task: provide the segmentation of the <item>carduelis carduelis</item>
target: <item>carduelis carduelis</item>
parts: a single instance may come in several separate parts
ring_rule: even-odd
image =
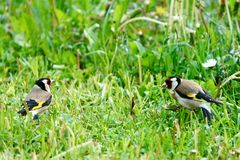
[[[25,116],[27,113],[26,109],[28,109],[29,112],[32,113],[33,119],[38,119],[38,115],[42,112],[46,110],[51,102],[52,98],[52,96],[50,90],[50,85],[51,85],[53,81],[52,81],[48,78],[42,78],[38,80],[37,80],[30,93],[24,98],[25,104],[23,104],[23,108],[19,111],[16,113],[22,114],[20,115]]]
[[[205,118],[210,122],[212,117],[212,111],[211,113],[210,103],[214,103],[218,105],[222,103],[215,100],[205,91],[201,88],[201,86],[196,83],[192,80],[189,80],[181,79],[175,76],[173,77],[166,78],[165,82],[163,83],[162,87],[167,87],[170,91],[171,94],[173,98],[177,101],[183,106],[189,109],[201,108],[203,112]]]

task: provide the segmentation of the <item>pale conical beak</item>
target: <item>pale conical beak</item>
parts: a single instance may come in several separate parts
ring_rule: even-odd
[[[52,84],[56,82],[53,80],[52,79],[50,84],[52,85]]]
[[[162,88],[166,88],[167,86],[168,85],[164,82],[161,86]]]

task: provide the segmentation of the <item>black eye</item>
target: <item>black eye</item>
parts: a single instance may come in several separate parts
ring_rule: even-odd
[[[167,79],[165,80],[166,84],[171,84],[171,80],[169,79]]]
[[[167,88],[169,88],[169,90],[172,86],[172,82],[170,78],[167,78],[165,81],[166,85],[167,83]]]
[[[50,85],[51,83],[51,81],[49,80],[47,80],[47,84]]]

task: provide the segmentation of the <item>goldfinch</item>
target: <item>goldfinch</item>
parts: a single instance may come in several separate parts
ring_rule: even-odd
[[[38,80],[37,80],[31,91],[25,98],[25,106],[23,103],[23,107],[20,111],[16,112],[24,116],[27,114],[26,107],[31,114],[32,112],[33,119],[39,119],[38,115],[47,109],[50,103],[51,103],[52,97],[50,90],[50,85],[51,85],[53,81],[52,81],[48,78],[42,78]]]
[[[183,106],[189,109],[192,109],[201,108],[203,112],[205,118],[207,118],[208,122],[211,122],[212,116],[211,108],[210,107],[210,103],[214,103],[218,105],[222,104],[221,103],[213,99],[207,92],[202,89],[200,85],[191,80],[180,79],[180,78],[174,76],[172,77],[166,78],[165,82],[163,83],[162,87],[165,88],[167,87],[170,91],[171,94],[173,98],[177,101]]]

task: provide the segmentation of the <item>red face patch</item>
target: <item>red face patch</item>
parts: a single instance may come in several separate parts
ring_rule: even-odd
[[[165,83],[167,84],[167,88],[169,88],[169,90],[172,86],[172,83],[171,78],[166,78]]]

